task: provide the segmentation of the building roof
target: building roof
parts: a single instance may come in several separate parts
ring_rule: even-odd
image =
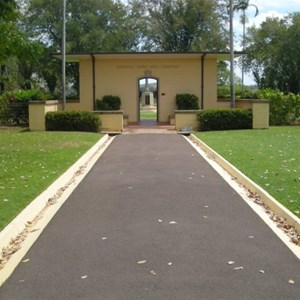
[[[96,59],[129,59],[127,58],[134,59],[168,59],[181,58],[188,59],[197,58],[201,59],[202,57],[220,60],[230,60],[230,52],[226,51],[224,52],[118,52],[112,53],[104,52],[92,53],[94,52],[88,53],[66,53],[66,60],[69,62],[77,62],[83,59],[91,59],[92,56]],[[234,57],[238,57],[246,53],[238,51],[234,53]],[[58,58],[62,58],[60,53],[57,53],[53,55]]]

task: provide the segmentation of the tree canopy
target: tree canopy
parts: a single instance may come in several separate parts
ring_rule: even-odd
[[[269,18],[258,28],[254,27],[250,28],[246,42],[247,45],[246,50],[247,54],[246,61],[247,70],[252,72],[258,87],[263,88],[274,88],[286,93],[291,92],[296,93],[300,93],[300,13],[293,13],[283,19],[275,18]]]
[[[184,52],[193,51],[216,50],[221,50],[226,48],[226,30],[224,26],[224,17],[222,14],[221,6],[218,1],[202,0],[134,0],[129,2],[133,10],[137,10],[139,15],[143,22],[143,26],[140,27],[143,37],[142,42],[142,49],[154,51],[169,51]]]
[[[126,1],[116,0],[73,0],[67,1],[66,28],[66,49],[68,53],[81,52],[164,51],[168,52],[213,51],[229,50],[228,15],[228,8],[229,0],[130,0]],[[7,89],[20,88],[31,88],[36,82],[43,83],[52,94],[60,83],[60,62],[52,57],[52,53],[60,51],[62,36],[62,0],[0,0],[0,93]],[[245,66],[249,72],[253,73],[255,80],[259,87],[267,87],[276,88],[286,92],[300,93],[300,18],[299,13],[294,13],[283,19],[269,18],[257,28],[250,28],[245,38],[245,49],[248,54],[245,60]],[[244,11],[251,4],[249,0],[233,0],[234,9]],[[76,74],[74,66],[67,65],[68,74],[76,81]],[[223,64],[224,83],[227,75],[226,64]]]

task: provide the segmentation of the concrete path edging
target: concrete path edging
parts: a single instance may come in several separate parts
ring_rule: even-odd
[[[192,134],[190,137],[192,141],[198,144],[208,155],[211,158],[224,168],[229,174],[235,178],[241,184],[248,189],[253,193],[259,196],[260,200],[279,216],[285,219],[288,224],[294,227],[299,234],[300,232],[300,219],[291,212],[267,192],[230,163],[206,144],[194,135]]]
[[[0,232],[0,259],[4,250],[12,253],[0,271],[0,287],[12,273],[16,267],[37,239],[47,225],[59,209],[86,175],[113,140],[107,135],[105,135],[64,173],[59,178],[37,197],[10,223]]]

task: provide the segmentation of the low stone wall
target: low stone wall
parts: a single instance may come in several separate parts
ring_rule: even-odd
[[[197,114],[201,111],[197,110],[175,110],[175,128],[177,131],[181,131],[183,128],[188,127],[192,127],[192,130],[195,131],[199,130],[199,124],[197,120]]]
[[[116,111],[95,111],[97,112],[94,112],[98,114],[101,121],[101,132],[121,132],[123,131],[124,119],[123,117],[124,111],[120,110]]]
[[[252,125],[253,129],[265,129],[269,128],[269,100],[238,100],[236,103],[236,107],[246,109],[252,109],[253,115],[253,121]],[[199,123],[197,120],[197,114],[201,111],[197,110],[175,110],[175,127],[177,131],[181,131],[185,127],[192,127],[193,131],[199,130]]]
[[[49,101],[33,101],[29,102],[29,127],[31,131],[46,131],[45,122],[45,116],[47,112],[54,111],[62,111],[62,105],[60,101],[56,100]],[[105,131],[112,132],[114,131],[121,132],[123,131],[123,111],[96,111],[101,121],[101,131]]]

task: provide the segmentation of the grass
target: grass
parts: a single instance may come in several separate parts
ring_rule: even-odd
[[[145,112],[141,112],[140,115],[140,120],[156,120],[157,118],[157,112],[150,112],[152,111],[147,112],[143,111]]]
[[[272,127],[268,130],[250,130],[228,131],[202,132],[196,133],[198,137],[234,165],[255,182],[267,191],[280,202],[296,215],[300,217],[300,127]]]
[[[101,135],[92,133],[64,132],[21,132],[5,129],[7,130],[0,130],[0,224],[0,231],[21,211],[37,196],[44,190],[93,145],[100,139]]]

